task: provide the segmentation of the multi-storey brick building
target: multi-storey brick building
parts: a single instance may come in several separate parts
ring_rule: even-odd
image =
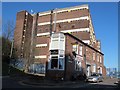
[[[26,11],[21,11],[17,13],[16,27],[14,35],[14,48],[16,48],[16,53],[18,57],[19,58],[23,58],[26,63],[26,68],[31,67],[31,64],[39,65],[40,66],[36,70],[40,71],[40,74],[50,78],[59,77],[65,79],[70,79],[73,74],[74,73],[85,74],[88,76],[93,72],[97,72],[102,73],[104,76],[105,74],[104,59],[103,55],[105,55],[101,52],[100,41],[96,39],[92,22],[90,12],[88,5],[79,5],[81,6],[69,7],[70,8],[57,9],[45,12],[41,12],[36,14],[30,14]]]

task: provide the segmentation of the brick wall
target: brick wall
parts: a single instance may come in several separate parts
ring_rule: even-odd
[[[88,16],[89,14],[89,10],[87,9],[83,9],[81,10],[75,10],[70,12],[66,11],[65,12],[57,13],[57,20],[69,19],[73,18],[77,18],[85,16]],[[38,18],[38,23],[49,22],[50,22],[50,14],[46,15],[40,16]],[[54,19],[54,14],[53,16],[53,21]]]
[[[14,48],[16,49],[16,53],[19,58],[20,58],[21,54],[21,48],[22,38],[23,34],[24,22],[26,11],[22,11],[17,13],[16,24],[14,35]]]

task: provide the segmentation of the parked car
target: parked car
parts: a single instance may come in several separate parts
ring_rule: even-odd
[[[120,85],[120,75],[117,75],[117,81],[114,83]]]
[[[103,81],[103,77],[102,74],[94,73],[86,79],[88,80],[86,81],[91,82],[98,82]]]

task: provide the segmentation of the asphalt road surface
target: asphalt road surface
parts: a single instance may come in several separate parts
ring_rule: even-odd
[[[117,81],[117,78],[110,78],[112,79],[108,78],[110,79],[106,79],[102,82],[97,83],[93,83],[89,82],[82,86],[78,86],[74,88],[82,88],[80,87],[85,88],[117,88],[118,87],[117,84],[114,83]]]
[[[55,86],[57,85],[52,86],[48,85],[48,86],[35,85],[31,85],[23,83],[22,80],[24,79],[25,81],[25,78],[20,79],[22,78],[11,77],[13,78],[9,77],[3,77],[2,80],[2,86],[3,90],[5,88],[115,88],[118,86],[114,83],[118,80],[115,78],[111,78],[113,79],[108,78],[110,79],[106,79],[102,82],[96,83],[91,83],[87,82],[86,84],[86,82],[80,83],[78,82],[77,84],[73,84],[76,82],[71,82],[71,84],[67,85],[67,84],[62,86],[60,85],[59,85]]]

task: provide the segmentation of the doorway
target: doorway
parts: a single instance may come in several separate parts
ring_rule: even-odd
[[[87,64],[87,76],[88,78],[91,74],[90,69],[91,65]]]

